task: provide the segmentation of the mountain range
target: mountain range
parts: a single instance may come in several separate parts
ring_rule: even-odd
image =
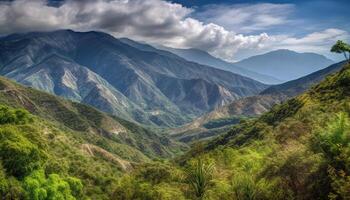
[[[188,60],[220,69],[246,76],[267,84],[278,84],[305,76],[306,75],[324,68],[334,63],[335,62],[321,55],[313,53],[299,53],[294,51],[281,49],[269,52],[264,54],[253,56],[238,62],[228,62],[215,57],[204,51],[196,49],[179,49],[160,46],[159,48],[173,53]]]
[[[169,52],[161,51],[151,51],[141,48],[142,44],[134,45],[127,44],[124,40],[119,40],[105,33],[97,32],[76,32],[69,30],[61,30],[52,32],[37,32],[9,35],[0,39],[0,74],[24,84],[50,93],[62,96],[71,100],[91,105],[101,110],[128,120],[148,125],[166,126],[173,126],[180,125],[201,114],[240,98],[257,94],[268,87],[266,85],[247,77],[191,62]]]
[[[159,48],[173,53],[177,55],[186,59],[187,60],[202,64],[212,66],[212,67],[235,73],[248,77],[266,84],[277,84],[283,82],[283,81],[275,77],[255,72],[243,67],[240,67],[234,63],[228,62],[218,58],[211,55],[207,52],[197,49],[180,49],[161,46],[159,46]]]
[[[184,199],[348,199],[350,182],[350,141],[349,137],[350,123],[350,64],[344,61],[325,67],[321,65],[309,68],[313,72],[302,77],[307,71],[300,69],[294,74],[283,74],[283,80],[294,76],[298,78],[280,84],[268,85],[255,80],[250,76],[258,76],[266,80],[279,82],[279,80],[262,75],[255,68],[263,69],[256,64],[253,70],[242,68],[239,63],[228,63],[234,70],[224,69],[224,65],[203,65],[200,57],[222,62],[209,54],[190,49],[183,55],[125,38],[117,39],[110,35],[99,32],[75,32],[68,29],[50,32],[35,32],[9,35],[0,38],[0,109],[0,199],[147,199],[153,200]],[[292,65],[277,65],[282,60],[305,58],[299,64],[315,63],[309,60],[325,60],[322,56],[279,50],[241,61],[246,64],[257,62],[268,71],[272,67],[287,67]]]
[[[239,122],[242,117],[256,117],[270,110],[274,106],[280,104],[289,99],[301,94],[320,82],[328,75],[338,72],[344,66],[345,62],[337,63],[298,79],[277,85],[271,86],[257,95],[240,99],[218,108],[197,118],[191,122],[181,127],[173,129],[169,132],[175,138],[181,141],[187,142],[196,141],[200,139],[207,139],[223,132],[233,125]],[[227,123],[219,123],[214,127],[207,128],[206,125],[210,122],[227,121]]]

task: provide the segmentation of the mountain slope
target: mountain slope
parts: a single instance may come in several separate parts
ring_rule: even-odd
[[[213,140],[195,144],[189,153],[167,164],[158,163],[150,165],[145,165],[130,175],[125,175],[115,191],[114,198],[121,199],[140,199],[147,195],[152,199],[158,199],[160,195],[176,199],[197,199],[202,196],[209,200],[232,199],[254,199],[267,200],[274,199],[278,200],[291,199],[348,199],[350,182],[350,162],[349,158],[350,146],[350,111],[349,107],[350,93],[350,65],[347,65],[339,72],[329,76],[323,81],[306,92],[277,106],[257,119],[245,120],[233,127],[229,131]],[[163,176],[156,176],[160,173],[151,172],[161,172]],[[202,183],[210,183],[203,187]]]
[[[339,72],[330,76],[307,92],[280,105],[263,115],[259,119],[245,122],[232,128],[228,133],[206,144],[204,150],[195,149],[188,155],[190,159],[197,155],[214,162],[219,171],[228,173],[216,174],[216,180],[220,181],[220,185],[213,186],[212,190],[217,191],[224,182],[234,182],[232,189],[238,192],[233,194],[237,197],[251,194],[251,191],[260,191],[257,199],[326,199],[331,196],[335,198],[345,199],[349,197],[349,179],[350,175],[349,160],[349,126],[350,122],[348,104],[350,97],[350,69],[348,64]],[[252,189],[241,194],[240,186],[245,187],[248,183]],[[218,196],[225,196],[231,194],[225,190],[221,193],[214,193]],[[230,156],[235,158],[230,160]]]
[[[239,67],[259,73],[263,74],[267,74],[285,81],[296,79],[306,75],[324,68],[334,63],[333,61],[321,55],[313,53],[298,53],[293,51],[287,50],[282,49],[266,53],[261,55],[253,56],[235,63]]]
[[[224,106],[218,108],[206,114],[179,128],[173,129],[170,133],[177,139],[188,142],[194,139],[206,139],[223,132],[220,128],[228,129],[224,126],[232,126],[232,124],[238,123],[240,120],[233,120],[232,123],[222,124],[222,126],[218,126],[219,130],[206,128],[205,124],[219,120],[228,120],[233,117],[239,118],[243,116],[254,117],[258,116],[266,112],[275,105],[279,104],[283,102],[308,90],[308,89],[322,81],[327,76],[341,70],[345,62],[341,62],[332,65],[324,69],[320,70],[298,79],[277,85],[271,86],[258,95],[244,98],[234,101]]]
[[[159,143],[160,147],[154,148],[151,145],[161,141],[163,136],[160,136],[137,125],[115,116],[110,116],[87,105],[69,101],[63,99],[34,89],[25,87],[1,77],[0,80],[0,103],[6,105],[17,108],[23,108],[29,111],[33,114],[41,118],[55,122],[74,131],[85,132],[89,132],[93,134],[100,134],[103,136],[117,139],[117,142],[124,143],[143,152],[148,156],[164,156],[166,157],[173,154],[165,148]],[[171,144],[171,140],[166,142]],[[128,155],[120,155],[124,157]]]
[[[282,84],[271,86],[259,94],[263,94],[275,95],[282,94],[291,97],[298,95],[310,88],[311,86],[316,84],[320,82],[328,75],[336,72],[340,70],[345,63],[346,62],[339,62],[328,67],[310,74],[295,80],[290,81]]]
[[[98,32],[87,32],[83,33],[66,30],[62,31],[20,34],[11,35],[0,39],[0,74],[14,79],[24,84],[28,85],[81,102],[87,103],[105,111],[122,116],[147,125],[172,126],[182,124],[194,117],[239,98],[256,94],[267,88],[265,85],[251,79],[187,61],[169,52],[159,51],[153,52],[131,46],[107,34]],[[198,93],[194,95],[188,91],[184,91],[184,88],[195,88]],[[173,90],[173,85],[163,86],[168,82],[174,83],[179,90]],[[73,73],[78,71],[86,73]],[[197,103],[199,99],[202,103]]]
[[[215,57],[204,51],[203,51],[196,49],[180,49],[165,47],[160,46],[159,48],[173,53],[187,60],[195,62],[201,64],[210,66],[227,71],[228,71],[248,77],[266,84],[274,84],[281,83],[282,81],[272,76],[263,74],[260,74],[241,67],[239,67],[233,63],[227,62],[218,58]]]
[[[26,180],[33,175],[40,185],[45,178],[38,178],[37,173],[53,174],[50,180],[54,182],[58,179],[62,181],[68,181],[74,196],[78,199],[89,197],[93,199],[109,199],[112,193],[110,189],[121,174],[131,170],[140,163],[150,162],[155,158],[169,158],[183,151],[186,147],[173,141],[167,137],[153,132],[123,119],[108,115],[89,106],[67,100],[30,88],[22,86],[0,76],[0,186],[0,196],[12,199],[23,199],[23,196],[31,195]],[[74,181],[79,185],[79,193],[74,192],[76,188],[68,180],[73,181],[72,177],[80,178]],[[25,197],[32,199],[33,197]]]

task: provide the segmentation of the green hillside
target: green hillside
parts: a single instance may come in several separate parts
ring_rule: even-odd
[[[150,165],[138,168],[128,175],[123,177],[114,194],[114,199],[232,199],[236,200],[247,199],[350,199],[350,193],[350,100],[350,66],[348,65],[339,72],[330,76],[307,92],[280,105],[276,106],[271,110],[257,119],[243,121],[222,136],[209,142],[194,145],[191,151],[174,161],[173,165]]]
[[[23,87],[1,78],[0,137],[0,195],[6,199],[140,199],[161,200],[184,199],[208,199],[212,200],[231,199],[235,200],[252,199],[350,199],[350,181],[350,64],[337,73],[328,77],[321,83],[313,87],[309,91],[273,108],[259,118],[243,120],[222,136],[204,143],[196,143],[188,153],[171,160],[157,159],[175,155],[184,147],[163,136],[154,133],[129,122],[110,116],[84,105],[68,101],[28,88]]]
[[[116,181],[122,174],[131,170],[140,163],[147,163],[156,158],[170,158],[187,148],[162,135],[157,134],[135,124],[101,112],[91,107],[59,98],[52,95],[16,84],[4,78],[0,78],[0,196],[6,199],[82,199],[88,198],[93,199],[109,199],[114,190]]]

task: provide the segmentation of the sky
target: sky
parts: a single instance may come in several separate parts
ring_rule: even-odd
[[[329,52],[330,47],[337,40],[343,40],[350,43],[350,0],[286,0],[282,1],[272,0],[268,1],[236,0],[105,0],[10,0],[0,1],[0,35],[22,32],[39,31],[48,31],[62,29],[70,29],[78,31],[101,31],[106,32],[116,37],[124,37],[152,44],[161,45],[177,48],[197,48],[208,52],[217,57],[230,61],[237,61],[255,55],[278,49],[288,49],[300,52],[312,52],[322,54],[336,61],[341,60],[341,56]]]

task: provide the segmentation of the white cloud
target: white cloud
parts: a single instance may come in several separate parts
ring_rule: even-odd
[[[89,30],[97,30],[104,31],[119,37],[127,37],[138,40],[166,45],[174,47],[186,48],[190,47],[205,50],[223,58],[230,59],[239,48],[256,47],[269,37],[266,33],[246,36],[229,31],[221,26],[211,23],[206,24],[188,16],[194,11],[179,4],[158,0],[99,0],[95,1],[91,0],[81,1],[67,0],[59,7],[52,7],[48,6],[46,1],[42,0],[17,0],[10,3],[0,3],[0,33],[8,33],[26,31],[35,31],[61,29],[65,28],[84,31]]]
[[[60,7],[49,7],[46,0],[16,0],[11,2],[0,2],[0,35],[17,32],[38,31],[44,31],[60,29],[71,29],[81,31],[97,30],[106,32],[118,37],[127,37],[137,40],[180,48],[196,48],[204,50],[224,59],[233,60],[235,53],[242,51],[257,52],[279,48],[288,48],[299,51],[309,51],[320,52],[320,50],[325,49],[338,38],[344,38],[348,33],[338,29],[330,29],[310,34],[300,38],[284,35],[270,36],[265,33],[250,35],[237,34],[242,30],[259,30],[289,22],[285,15],[294,7],[289,4],[259,4],[248,6],[228,7],[227,13],[218,16],[216,12],[207,13],[209,19],[214,16],[221,18],[237,28],[235,32],[215,23],[204,22],[194,18],[194,10],[175,3],[159,0],[86,0],[82,1],[72,0],[65,0]]]
[[[292,37],[287,35],[283,35],[270,37],[268,42],[265,44],[267,49],[276,49],[287,48],[295,51],[302,52],[313,52],[320,53],[326,55],[331,55],[329,51],[331,46],[338,40],[349,40],[350,36],[348,32],[340,29],[331,28],[317,32],[313,32],[302,37]]]
[[[194,15],[205,22],[210,22],[215,23],[229,29],[238,32],[248,32],[265,30],[273,26],[282,25],[286,25],[294,21],[289,19],[288,18],[289,14],[293,12],[295,8],[293,4],[282,4],[262,3],[257,4],[242,4],[224,5],[226,4],[210,5],[206,6]]]

